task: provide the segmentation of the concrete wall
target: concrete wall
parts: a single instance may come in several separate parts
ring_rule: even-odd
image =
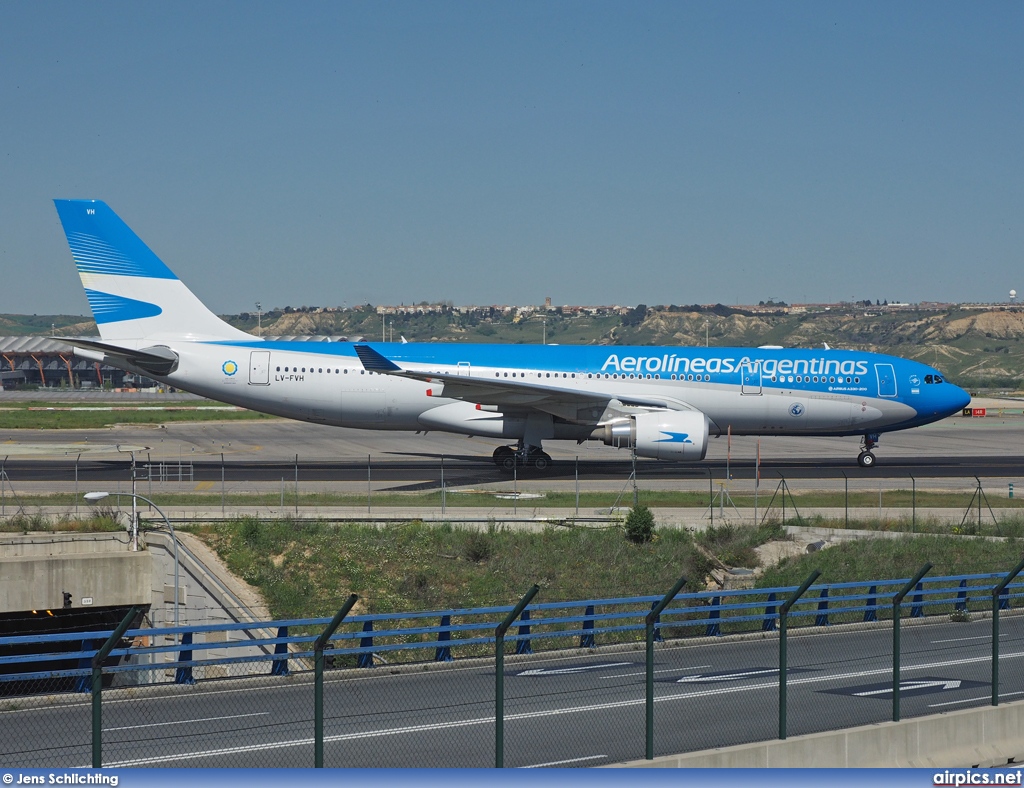
[[[892,767],[959,768],[1001,766],[1024,757],[1024,701],[999,706],[960,710],[902,721],[898,723],[888,722],[842,730],[716,749],[619,764],[615,768],[711,768],[766,767],[779,768]]]
[[[129,552],[125,533],[95,534],[64,533],[56,534],[4,535],[0,538],[0,612],[62,608],[64,591],[72,593],[73,607],[129,605],[148,602],[152,571],[152,558],[148,552]]]
[[[220,562],[216,555],[190,534],[178,532],[178,621],[180,626],[207,626],[269,620],[270,615],[257,594],[232,576]],[[174,627],[175,570],[174,542],[167,531],[152,531],[144,534],[144,546],[154,560],[146,598],[150,604],[149,623],[154,628]],[[195,667],[194,674],[196,680],[269,673],[270,662],[260,662]],[[195,634],[193,642],[196,646],[206,643],[241,643],[248,640],[276,636],[276,630],[259,629],[231,631],[217,629]],[[229,648],[193,649],[193,659],[200,660],[233,657],[269,655],[274,650],[269,647],[233,647]],[[172,670],[162,671],[146,671],[137,677],[138,683],[161,681],[174,675]],[[174,650],[152,658],[164,662],[174,661],[178,655]],[[173,636],[167,635],[157,645],[170,645],[176,642]]]
[[[129,551],[126,532],[90,534],[73,532],[0,535],[0,613],[62,608],[64,591],[72,592],[74,608],[142,604],[148,610],[142,627],[167,628],[175,626],[175,577],[174,542],[167,531],[144,532],[139,551]],[[229,574],[212,552],[188,534],[178,534],[177,618],[180,626],[213,625],[267,620],[271,617],[257,594]],[[164,681],[173,676],[173,669],[161,669],[158,664],[178,659],[177,648],[158,654],[138,657],[157,668],[119,675],[120,683],[146,683]],[[268,661],[195,668],[196,679],[269,672]],[[227,632],[223,629],[196,634],[194,643],[239,642],[276,635],[276,631],[260,629]],[[255,647],[194,651],[194,659],[268,655],[272,648]],[[172,646],[178,641],[174,635],[165,635],[151,645]]]

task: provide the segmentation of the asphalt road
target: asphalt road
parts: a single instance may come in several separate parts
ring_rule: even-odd
[[[105,692],[103,715],[105,766],[301,767],[313,765],[313,690],[309,674]],[[494,765],[494,663],[474,661],[433,670],[392,671],[385,667],[327,675],[325,695],[325,765],[335,767],[485,767]],[[644,669],[642,649],[600,648],[570,656],[506,657],[505,766],[593,766],[644,757]],[[669,644],[656,651],[655,752],[659,755],[775,738],[778,734],[777,635],[750,640],[728,639]],[[789,638],[788,736],[883,721],[891,718],[891,628],[888,622],[869,629],[836,626]],[[938,620],[903,626],[902,718],[988,704],[990,695],[990,621],[955,623]],[[0,710],[0,763],[25,767],[86,765],[90,762],[88,701]],[[1002,623],[1001,699],[1014,701],[1024,693],[1024,617],[1004,616]]]

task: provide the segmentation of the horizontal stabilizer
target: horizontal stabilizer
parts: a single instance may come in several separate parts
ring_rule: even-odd
[[[158,376],[166,376],[177,368],[179,358],[177,353],[165,346],[153,346],[140,349],[125,348],[107,343],[90,340],[58,337],[57,340],[76,348],[76,355],[96,359],[99,355],[113,361],[120,361],[136,367],[150,374]],[[78,353],[79,349],[85,353]]]

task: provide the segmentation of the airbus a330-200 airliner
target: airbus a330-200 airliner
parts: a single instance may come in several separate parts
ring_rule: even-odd
[[[79,355],[218,401],[298,420],[368,430],[441,431],[508,440],[493,453],[495,463],[510,470],[518,464],[544,469],[552,462],[543,448],[545,440],[599,440],[646,458],[684,462],[703,461],[711,435],[861,436],[860,466],[873,467],[875,446],[881,433],[927,424],[956,413],[968,404],[971,397],[933,368],[914,361],[867,352],[826,349],[573,346],[347,342],[297,342],[265,340],[232,327],[210,311],[102,200],[55,200],[56,207],[101,338],[63,338]]]

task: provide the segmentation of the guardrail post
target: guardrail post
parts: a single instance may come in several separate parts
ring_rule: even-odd
[[[179,652],[178,659],[178,663],[187,663],[193,661],[193,651],[191,647],[193,640],[193,632],[186,632],[182,634],[180,645],[184,648]],[[191,665],[181,665],[176,668],[174,682],[177,684],[194,685],[196,683]]]
[[[720,610],[718,609],[721,603],[721,597],[716,596],[712,598],[711,607],[713,608],[709,615],[709,621],[706,626],[705,637],[721,636],[720,625]]]
[[[957,594],[957,600],[955,604],[955,610],[960,611],[966,611],[968,598],[967,595],[967,583],[966,579],[962,579],[959,584],[960,591]]]
[[[871,585],[868,592],[869,598],[867,601],[867,610],[865,611],[863,621],[866,622],[877,622],[877,601],[876,596],[877,590],[875,585]]]
[[[287,656],[289,653],[288,644],[282,640],[288,637],[288,627],[279,627],[277,634],[279,641],[275,646],[275,658],[272,664],[271,675],[276,676],[288,676],[290,672]]]
[[[595,648],[595,637],[593,633],[595,610],[593,605],[587,605],[585,609],[585,619],[582,627],[584,631],[580,638],[579,648]]]
[[[900,722],[900,623],[901,605],[905,597],[915,586],[920,589],[923,576],[932,568],[932,563],[925,563],[911,580],[898,592],[893,597],[893,722]]]
[[[1024,568],[1024,558],[992,589],[992,659],[991,682],[991,706],[998,706],[999,671],[998,673],[999,651],[999,598],[1008,585]]]
[[[815,570],[809,575],[798,589],[779,607],[779,630],[780,634],[779,679],[779,738],[785,740],[787,736],[787,627],[788,613],[793,606],[821,574],[820,570]]]
[[[440,631],[438,637],[438,642],[446,644],[450,642],[451,633],[450,629],[451,623],[450,615],[446,615],[441,616],[440,627]],[[434,661],[439,662],[446,662],[453,661],[449,644],[436,647]]]
[[[660,601],[655,604],[645,618],[646,640],[645,718],[646,722],[646,745],[645,756],[647,760],[652,760],[654,756],[654,639],[655,624],[660,620],[660,615],[667,606],[676,596],[686,582],[686,577],[682,576],[673,587]]]
[[[820,599],[817,610],[818,610],[815,621],[816,626],[829,626],[828,613],[828,588],[827,586],[820,591]]]
[[[367,651],[359,654],[358,658],[357,667],[362,668],[373,668],[373,656],[372,651]],[[365,636],[360,639],[360,649],[373,649],[373,638],[371,634],[370,636]],[[373,632],[373,620],[366,620],[363,625],[362,632]]]
[[[75,692],[91,693],[91,678],[84,676],[80,676],[75,683]],[[91,668],[91,658],[83,656],[79,659],[78,669],[87,669]],[[82,641],[80,651],[85,652],[92,650],[94,646],[94,641],[86,639]]]
[[[518,655],[528,655],[533,653],[530,637],[531,633],[531,627],[529,623],[519,625],[517,638],[515,652]],[[520,619],[521,622],[529,622],[531,619],[529,609],[524,609]]]
[[[102,768],[102,665],[114,647],[128,629],[139,612],[138,608],[132,606],[125,617],[110,636],[91,659],[92,729],[92,768]]]
[[[359,598],[356,594],[351,594],[343,606],[335,615],[327,627],[318,637],[314,644],[315,695],[314,724],[315,734],[314,755],[314,768],[323,768],[323,745],[324,741],[323,698],[324,670],[324,651],[330,639]]]
[[[495,706],[495,768],[503,768],[504,763],[504,638],[508,629],[539,591],[539,586],[534,584],[523,597],[516,606],[495,629],[495,661],[496,665]]]
[[[918,618],[924,616],[923,605],[923,584],[919,582],[916,586],[915,591],[916,592],[912,600],[911,614],[911,618]]]
[[[771,592],[768,597],[762,624],[762,631],[767,632],[776,630],[776,623],[775,619],[776,613],[776,605],[772,604],[777,601],[775,592]]]

